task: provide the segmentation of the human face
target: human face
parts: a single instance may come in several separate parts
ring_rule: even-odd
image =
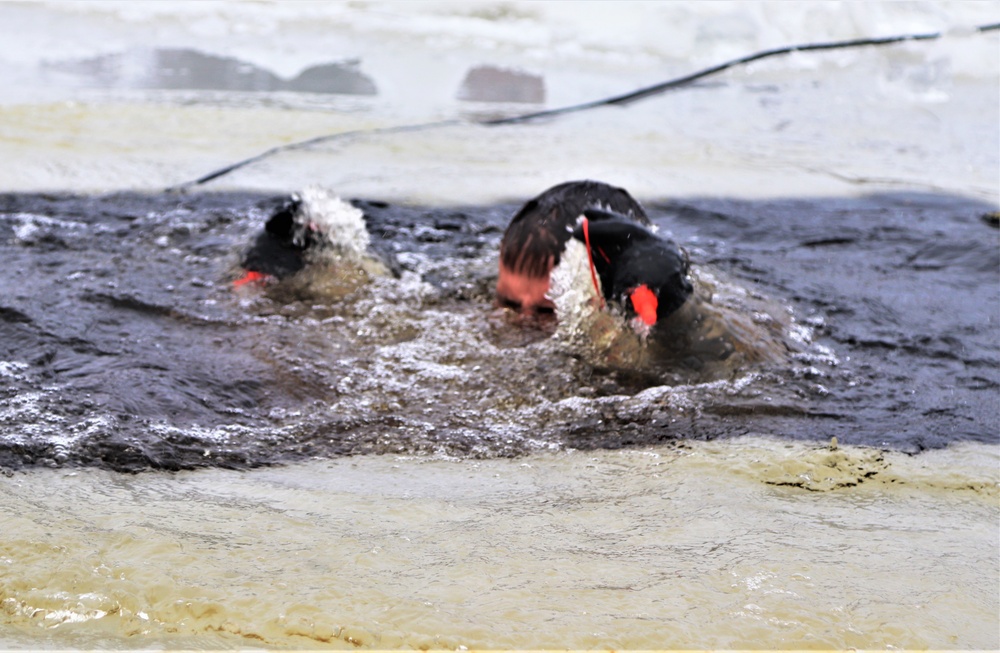
[[[547,314],[553,314],[556,306],[547,296],[549,288],[549,275],[538,277],[512,271],[501,263],[496,292],[498,305],[505,307],[524,315]]]

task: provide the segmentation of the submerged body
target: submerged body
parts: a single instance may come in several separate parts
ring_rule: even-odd
[[[690,272],[691,294],[680,306],[651,326],[616,302],[602,308],[587,270],[589,264],[585,245],[574,240],[567,244],[562,264],[552,272],[550,293],[559,318],[554,335],[595,368],[637,374],[648,383],[682,385],[737,378],[753,366],[787,366],[790,355],[805,345],[793,337],[794,319],[788,307],[717,276],[707,269],[695,269]]]

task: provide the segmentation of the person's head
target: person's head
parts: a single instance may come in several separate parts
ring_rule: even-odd
[[[563,183],[553,187],[525,203],[513,217],[504,234],[500,249],[499,274],[496,289],[497,304],[525,315],[551,315],[554,311],[554,303],[547,297],[550,272],[557,265],[578,218],[587,207],[600,206],[605,207],[636,222],[648,224],[648,219],[642,207],[624,189],[588,179]]]

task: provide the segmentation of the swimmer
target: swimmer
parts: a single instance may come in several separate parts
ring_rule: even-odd
[[[305,259],[307,250],[316,244],[315,233],[304,226],[300,220],[302,200],[298,197],[293,195],[280,203],[267,221],[264,229],[257,237],[254,243],[245,254],[241,263],[245,275],[233,282],[237,287],[250,283],[267,283],[290,277],[302,269],[306,263]]]
[[[558,334],[598,365],[621,369],[666,369],[683,374],[683,380],[728,378],[747,364],[781,363],[793,349],[786,335],[792,318],[782,307],[743,288],[717,279],[709,270],[692,270],[687,253],[671,240],[655,233],[643,208],[624,190],[592,180],[557,185],[526,204],[514,217],[502,240],[496,296],[498,304],[520,315],[558,313]],[[585,295],[577,292],[573,279],[588,267],[592,291]],[[573,269],[557,267],[563,259]],[[570,242],[579,242],[570,254]]]
[[[245,254],[241,263],[243,275],[233,283],[236,288],[247,284],[275,286],[277,282],[288,280],[281,286],[303,296],[342,296],[374,277],[390,275],[390,269],[383,259],[372,252],[363,212],[325,189],[311,187],[282,200],[266,222],[265,227]]]
[[[497,304],[522,315],[553,314],[555,307],[548,295],[550,273],[559,263],[563,251],[577,225],[578,219],[586,209],[599,209],[612,212],[639,225],[651,226],[643,207],[623,189],[594,181],[572,181],[555,186],[525,204],[512,219],[501,241],[499,271],[496,292]]]
[[[523,315],[553,313],[556,307],[549,295],[551,271],[558,265],[567,243],[572,237],[586,243],[596,286],[598,274],[604,300],[618,306],[630,316],[638,318],[637,326],[650,327],[679,308],[692,292],[687,256],[677,245],[656,235],[642,206],[623,189],[594,181],[574,181],[555,186],[525,204],[513,218],[502,239],[496,295],[498,304]]]

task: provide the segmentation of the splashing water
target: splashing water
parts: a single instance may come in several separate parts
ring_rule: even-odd
[[[367,253],[370,243],[370,239],[363,217],[363,212],[342,199],[331,191],[318,186],[313,186],[292,195],[292,199],[300,203],[296,232],[293,236],[293,243],[300,246],[306,246],[306,232],[311,231],[320,235],[324,242],[340,253],[347,253],[359,257]]]

